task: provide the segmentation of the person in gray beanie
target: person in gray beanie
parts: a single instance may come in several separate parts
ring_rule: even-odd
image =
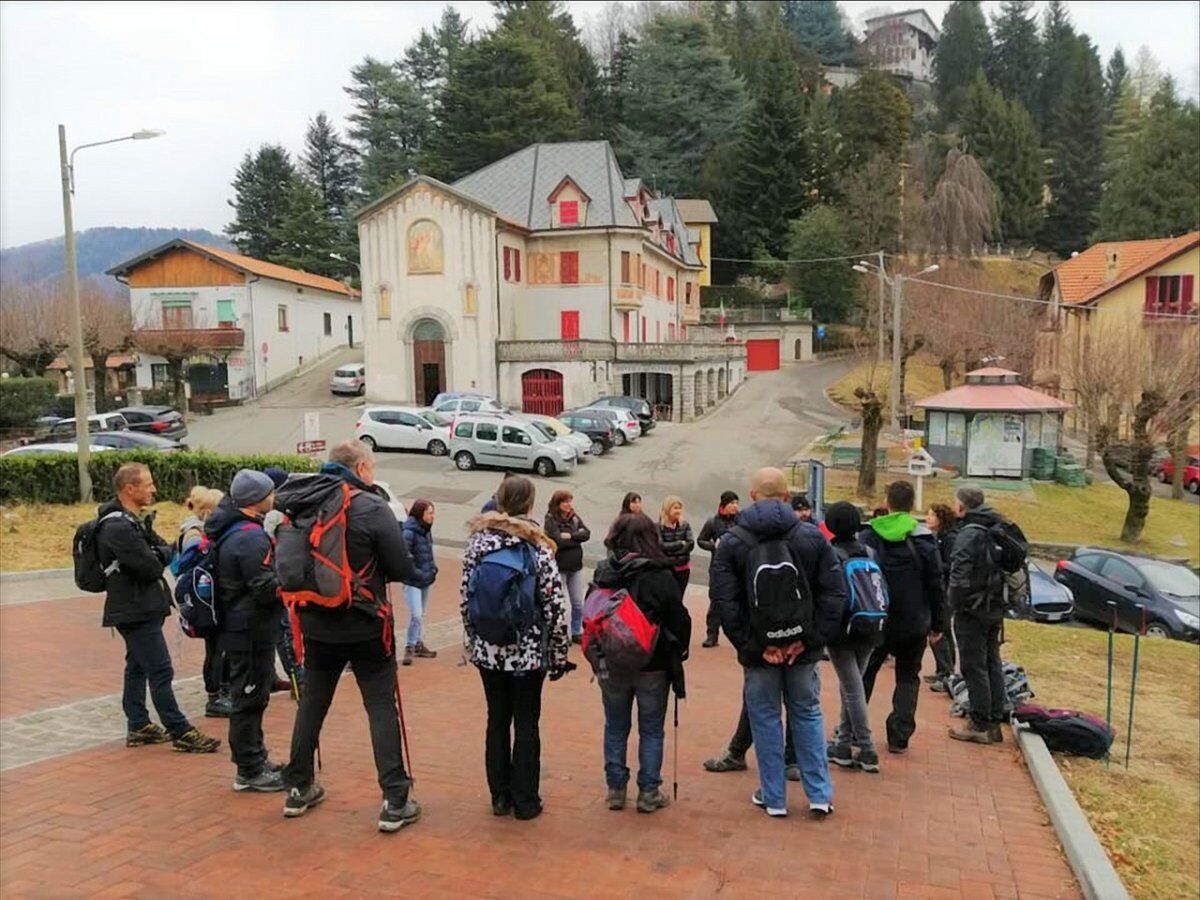
[[[284,790],[280,765],[271,762],[263,739],[262,721],[275,677],[274,659],[282,605],[278,596],[278,581],[273,568],[273,546],[263,527],[263,516],[274,507],[275,482],[265,473],[244,468],[234,475],[227,497],[205,523],[205,532],[216,545],[215,579],[220,633],[219,644],[228,664],[231,704],[229,744],[236,771],[233,790],[268,792]]]
[[[294,699],[298,702],[303,683],[303,668],[298,661],[289,616],[285,608],[281,616],[276,642],[276,651],[286,676],[284,679],[274,678],[271,692],[289,691]],[[285,517],[281,511],[273,508],[264,515],[263,526],[269,538],[274,542],[277,529]],[[283,488],[291,474],[281,468],[272,466],[264,469],[263,473],[270,478],[276,490]]]

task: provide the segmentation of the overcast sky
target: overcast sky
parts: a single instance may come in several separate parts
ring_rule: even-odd
[[[341,124],[350,104],[343,90],[350,67],[367,54],[394,59],[422,28],[436,22],[445,3],[290,2],[286,3],[64,3],[0,1],[0,246],[6,247],[60,235],[62,226],[56,125],[66,124],[70,146],[155,127],[167,131],[163,138],[84,150],[77,158],[76,228],[80,230],[101,225],[222,228],[229,220],[230,182],[243,153],[265,142],[280,142],[293,151],[300,149],[307,120],[323,109]],[[1147,45],[1188,96],[1197,96],[1200,77],[1200,2],[1068,2],[1074,23],[1097,43],[1105,60],[1119,43],[1131,61],[1139,45]],[[475,27],[485,27],[493,19],[487,2],[454,3]],[[887,6],[876,1],[842,3],[852,18]],[[569,2],[580,22],[600,11],[602,3]],[[922,4],[939,23],[948,1]],[[992,14],[999,3],[984,3]]]

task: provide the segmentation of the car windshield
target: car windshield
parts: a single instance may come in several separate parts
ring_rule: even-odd
[[[1200,600],[1200,577],[1190,570],[1182,566],[1152,560],[1139,562],[1139,567],[1141,571],[1159,591],[1175,600]]]
[[[553,430],[543,422],[537,421],[532,422],[532,423],[536,432],[535,439],[538,435],[544,437],[548,440],[555,440],[557,436]]]
[[[438,427],[446,427],[452,422],[451,418],[433,410],[423,410],[418,414],[424,419],[431,424]]]
[[[341,377],[351,378],[357,376],[357,371],[353,369],[337,369],[334,376]]]

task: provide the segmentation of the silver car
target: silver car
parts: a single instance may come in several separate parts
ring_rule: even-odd
[[[577,452],[573,446],[561,440],[552,440],[532,422],[506,417],[464,414],[457,417],[451,440],[450,454],[459,470],[467,471],[481,465],[509,469],[531,469],[542,477],[573,471],[577,461]]]
[[[351,394],[360,396],[365,394],[365,363],[351,363],[338,367],[330,378],[330,389],[332,394]]]

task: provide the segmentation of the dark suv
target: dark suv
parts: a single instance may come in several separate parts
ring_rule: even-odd
[[[656,426],[652,408],[647,400],[642,398],[626,396],[607,396],[600,398],[589,405],[593,407],[599,407],[625,409],[634,414],[637,418],[644,435]]]
[[[594,442],[598,442],[602,447],[602,452],[606,452],[614,446],[615,440],[612,423],[599,417],[591,417],[581,413],[562,413],[556,418],[574,431],[582,433]]]
[[[147,433],[181,442],[189,433],[181,413],[169,406],[134,406],[118,410],[127,419],[129,430]]]

